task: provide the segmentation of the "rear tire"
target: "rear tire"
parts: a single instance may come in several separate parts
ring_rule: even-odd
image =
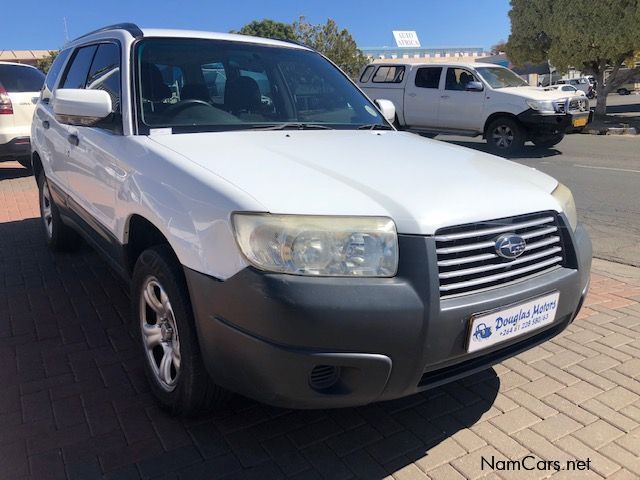
[[[201,355],[186,281],[177,259],[168,245],[160,245],[145,250],[138,259],[133,272],[131,301],[135,325],[143,351],[145,369],[152,392],[162,407],[172,414],[190,416],[214,407],[222,407],[232,394],[213,383],[207,372]]]
[[[523,130],[518,122],[514,119],[507,117],[499,117],[491,122],[487,128],[485,136],[488,145],[493,152],[502,155],[510,155],[516,153],[522,149],[525,139]]]
[[[564,133],[556,133],[558,134],[553,134],[540,136],[532,138],[532,142],[539,148],[549,148],[556,145],[562,141],[564,137]]]
[[[70,227],[62,222],[58,208],[53,199],[49,185],[43,171],[39,173],[37,180],[39,191],[39,198],[41,218],[46,241],[50,249],[54,251],[71,251],[77,249],[80,242],[78,234]]]
[[[617,90],[617,93],[620,95],[629,95],[630,93],[631,92],[627,89],[625,88],[621,88]]]

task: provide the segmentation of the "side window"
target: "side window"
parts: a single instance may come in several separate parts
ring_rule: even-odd
[[[87,77],[92,60],[98,46],[92,45],[93,46],[82,47],[76,51],[66,72],[59,88],[76,89],[84,89],[86,84]]]
[[[224,66],[221,62],[216,62],[202,65],[201,68],[205,84],[212,103],[219,105],[224,105],[224,95],[227,78]]]
[[[369,82],[370,79],[375,68],[373,65],[370,65],[365,68],[360,78],[360,82],[364,83]]]
[[[465,91],[468,83],[472,81],[477,81],[476,77],[472,73],[467,70],[463,68],[459,68],[449,67],[447,71],[445,83],[445,90]]]
[[[419,68],[416,74],[415,83],[415,87],[435,89],[439,88],[439,85],[442,71],[442,67],[425,67],[423,68]]]
[[[46,102],[50,100],[55,85],[63,66],[71,51],[71,49],[67,49],[62,51],[57,55],[50,68],[47,74],[41,95],[42,100]]]
[[[120,47],[113,43],[105,43],[99,45],[95,54],[89,70],[86,82],[86,89],[102,90],[107,92],[111,98],[113,118],[105,120],[105,123],[99,126],[108,128],[112,126],[120,125],[121,99]]]
[[[376,72],[373,78],[373,83],[400,83],[403,81],[405,70],[405,66],[380,66]]]

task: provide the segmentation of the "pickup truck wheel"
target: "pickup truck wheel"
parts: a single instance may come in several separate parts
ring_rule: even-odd
[[[564,137],[564,133],[556,133],[558,134],[543,135],[532,138],[532,142],[538,147],[543,148],[549,148],[556,145],[562,141]]]
[[[187,287],[182,271],[170,248],[165,245],[150,248],[141,254],[134,268],[132,284],[132,309],[144,356],[145,369],[152,392],[163,408],[175,415],[194,415],[209,408],[223,405],[230,396],[227,391],[214,384],[207,374],[201,355]]]
[[[37,182],[39,190],[39,197],[40,211],[43,228],[47,245],[54,251],[70,251],[76,249],[79,244],[79,236],[72,228],[64,224],[61,219],[58,208],[53,199],[48,181],[42,171],[37,178]]]
[[[487,128],[486,135],[486,140],[490,148],[495,152],[501,154],[511,154],[521,150],[524,144],[524,134],[518,122],[513,119],[506,117],[501,117],[492,121]]]

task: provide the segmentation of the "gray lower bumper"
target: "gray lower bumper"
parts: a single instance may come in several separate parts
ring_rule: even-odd
[[[380,279],[315,278],[264,273],[248,268],[223,282],[185,268],[204,360],[214,381],[234,391],[270,404],[295,408],[342,407],[401,397],[471,374],[548,339],[562,331],[575,317],[587,288],[591,261],[591,244],[583,227],[574,232],[568,232],[574,247],[576,268],[561,268],[540,276],[484,292],[443,300],[439,298],[434,239],[429,237],[400,236],[400,262],[398,275],[394,278]],[[551,291],[561,292],[556,320],[543,328],[473,354],[468,354],[465,349],[469,320],[472,315],[540,296]],[[311,386],[311,374],[317,366],[334,367],[340,378],[331,388],[322,390]]]

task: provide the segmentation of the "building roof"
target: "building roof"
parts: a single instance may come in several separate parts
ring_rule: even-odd
[[[0,50],[0,61],[7,62],[11,62],[22,63],[26,62],[33,63],[36,61],[49,55],[49,50]]]

